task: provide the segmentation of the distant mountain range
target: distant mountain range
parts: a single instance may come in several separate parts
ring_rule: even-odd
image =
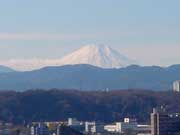
[[[113,69],[106,69],[88,65],[80,64],[82,65],[69,65],[57,67],[47,67],[37,70],[25,72],[18,72],[0,73],[0,90],[17,90],[22,91],[30,89],[49,89],[53,88],[64,89],[69,89],[90,90],[125,89],[140,89],[163,90],[167,90],[171,89],[173,81],[180,80],[180,65],[175,65],[165,68],[155,66],[143,67],[135,65],[129,66],[125,68]]]
[[[5,73],[14,72],[16,71],[8,67],[0,65],[0,73]]]
[[[15,59],[3,61],[0,61],[1,64],[4,65],[11,67],[13,67],[18,70],[24,70],[28,71],[34,69],[38,69],[43,67],[52,66],[59,66],[71,64],[71,65],[78,64],[86,64],[93,65],[98,67],[107,68],[118,68],[127,66],[133,64],[137,64],[137,62],[126,57],[116,50],[111,48],[111,47],[103,45],[86,45],[88,46],[84,46],[77,50],[61,58],[51,59]]]

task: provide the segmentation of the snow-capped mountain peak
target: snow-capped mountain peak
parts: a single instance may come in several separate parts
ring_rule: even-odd
[[[96,66],[104,68],[115,68],[124,67],[133,64],[137,64],[123,55],[122,55],[117,51],[108,46],[102,45],[87,45],[67,55],[62,58],[54,59],[13,59],[9,60],[1,61],[0,62],[1,65],[5,65],[9,67],[12,67],[17,70],[21,70],[24,71],[36,69],[48,66],[59,66],[66,65],[83,64],[87,64]]]
[[[135,64],[133,63],[135,62],[122,55],[117,51],[108,46],[102,45],[87,45],[72,53],[64,57],[60,60],[61,64],[61,65],[74,64],[88,64],[104,68],[115,68],[127,66],[131,64]]]

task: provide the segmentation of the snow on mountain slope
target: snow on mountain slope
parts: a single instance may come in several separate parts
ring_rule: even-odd
[[[104,68],[115,68],[127,66],[133,64],[135,64],[135,62],[120,54],[120,53],[113,49],[107,46],[101,45],[90,45],[83,47],[76,51],[64,57],[60,60],[61,64],[61,65],[74,64],[88,64]]]
[[[88,64],[104,68],[113,68],[124,67],[132,64],[136,64],[135,62],[122,55],[117,51],[107,46],[103,45],[89,45],[81,48],[62,58],[58,59],[15,59],[3,61],[0,61],[1,66],[2,65],[5,65],[9,67],[12,67],[17,70],[21,70],[24,71],[36,69],[48,66],[58,66],[70,64],[70,65],[79,64]]]
[[[16,71],[8,67],[0,65],[0,73],[7,73],[14,72]]]

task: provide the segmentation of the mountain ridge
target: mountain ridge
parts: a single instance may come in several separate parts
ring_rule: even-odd
[[[88,46],[84,46],[68,54],[63,57],[51,59],[42,59],[38,58],[28,59],[13,59],[2,61],[0,61],[1,64],[10,67],[12,67],[18,70],[24,71],[28,71],[41,68],[43,67],[52,66],[58,66],[67,65],[72,64],[70,65],[79,64],[88,64],[104,68],[115,68],[124,67],[132,64],[136,64],[136,62],[135,61],[130,59],[123,55],[122,55],[117,51],[108,46],[102,45],[86,45]]]
[[[79,64],[77,65],[68,65],[51,67],[47,67],[37,70],[22,72],[18,72],[6,73],[0,74],[0,90],[13,90],[24,91],[30,89],[50,89],[54,88],[61,89],[68,89],[91,90],[104,90],[108,88],[109,90],[118,89],[140,89],[161,90],[168,90],[172,89],[172,83],[176,80],[180,80],[180,65],[176,65],[177,67],[173,69],[169,67],[165,68],[153,66],[143,66],[145,67],[137,66],[129,66],[125,68],[111,69],[106,69],[90,65],[84,64]]]
[[[0,65],[0,73],[4,73],[15,72],[15,70],[13,70],[13,69],[6,66]]]

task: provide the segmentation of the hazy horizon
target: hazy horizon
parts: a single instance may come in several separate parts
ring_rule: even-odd
[[[41,0],[37,1],[33,0],[29,1],[17,0],[12,1],[8,0],[2,2],[0,6],[0,13],[1,17],[0,28],[0,65],[3,65],[4,61],[7,63],[11,61],[16,64],[20,60],[47,59],[58,59],[78,49],[83,46],[90,44],[102,44],[110,46],[129,58],[137,60],[142,65],[152,65],[167,66],[175,64],[179,64],[180,55],[179,51],[180,47],[180,41],[179,37],[180,33],[180,21],[179,6],[180,2],[177,0],[172,1],[164,0],[159,0],[145,1],[141,0],[133,1],[129,0],[125,1],[120,0],[108,1],[99,0],[99,1],[94,0],[88,1],[78,0],[74,1],[70,0],[53,0],[55,1]]]

